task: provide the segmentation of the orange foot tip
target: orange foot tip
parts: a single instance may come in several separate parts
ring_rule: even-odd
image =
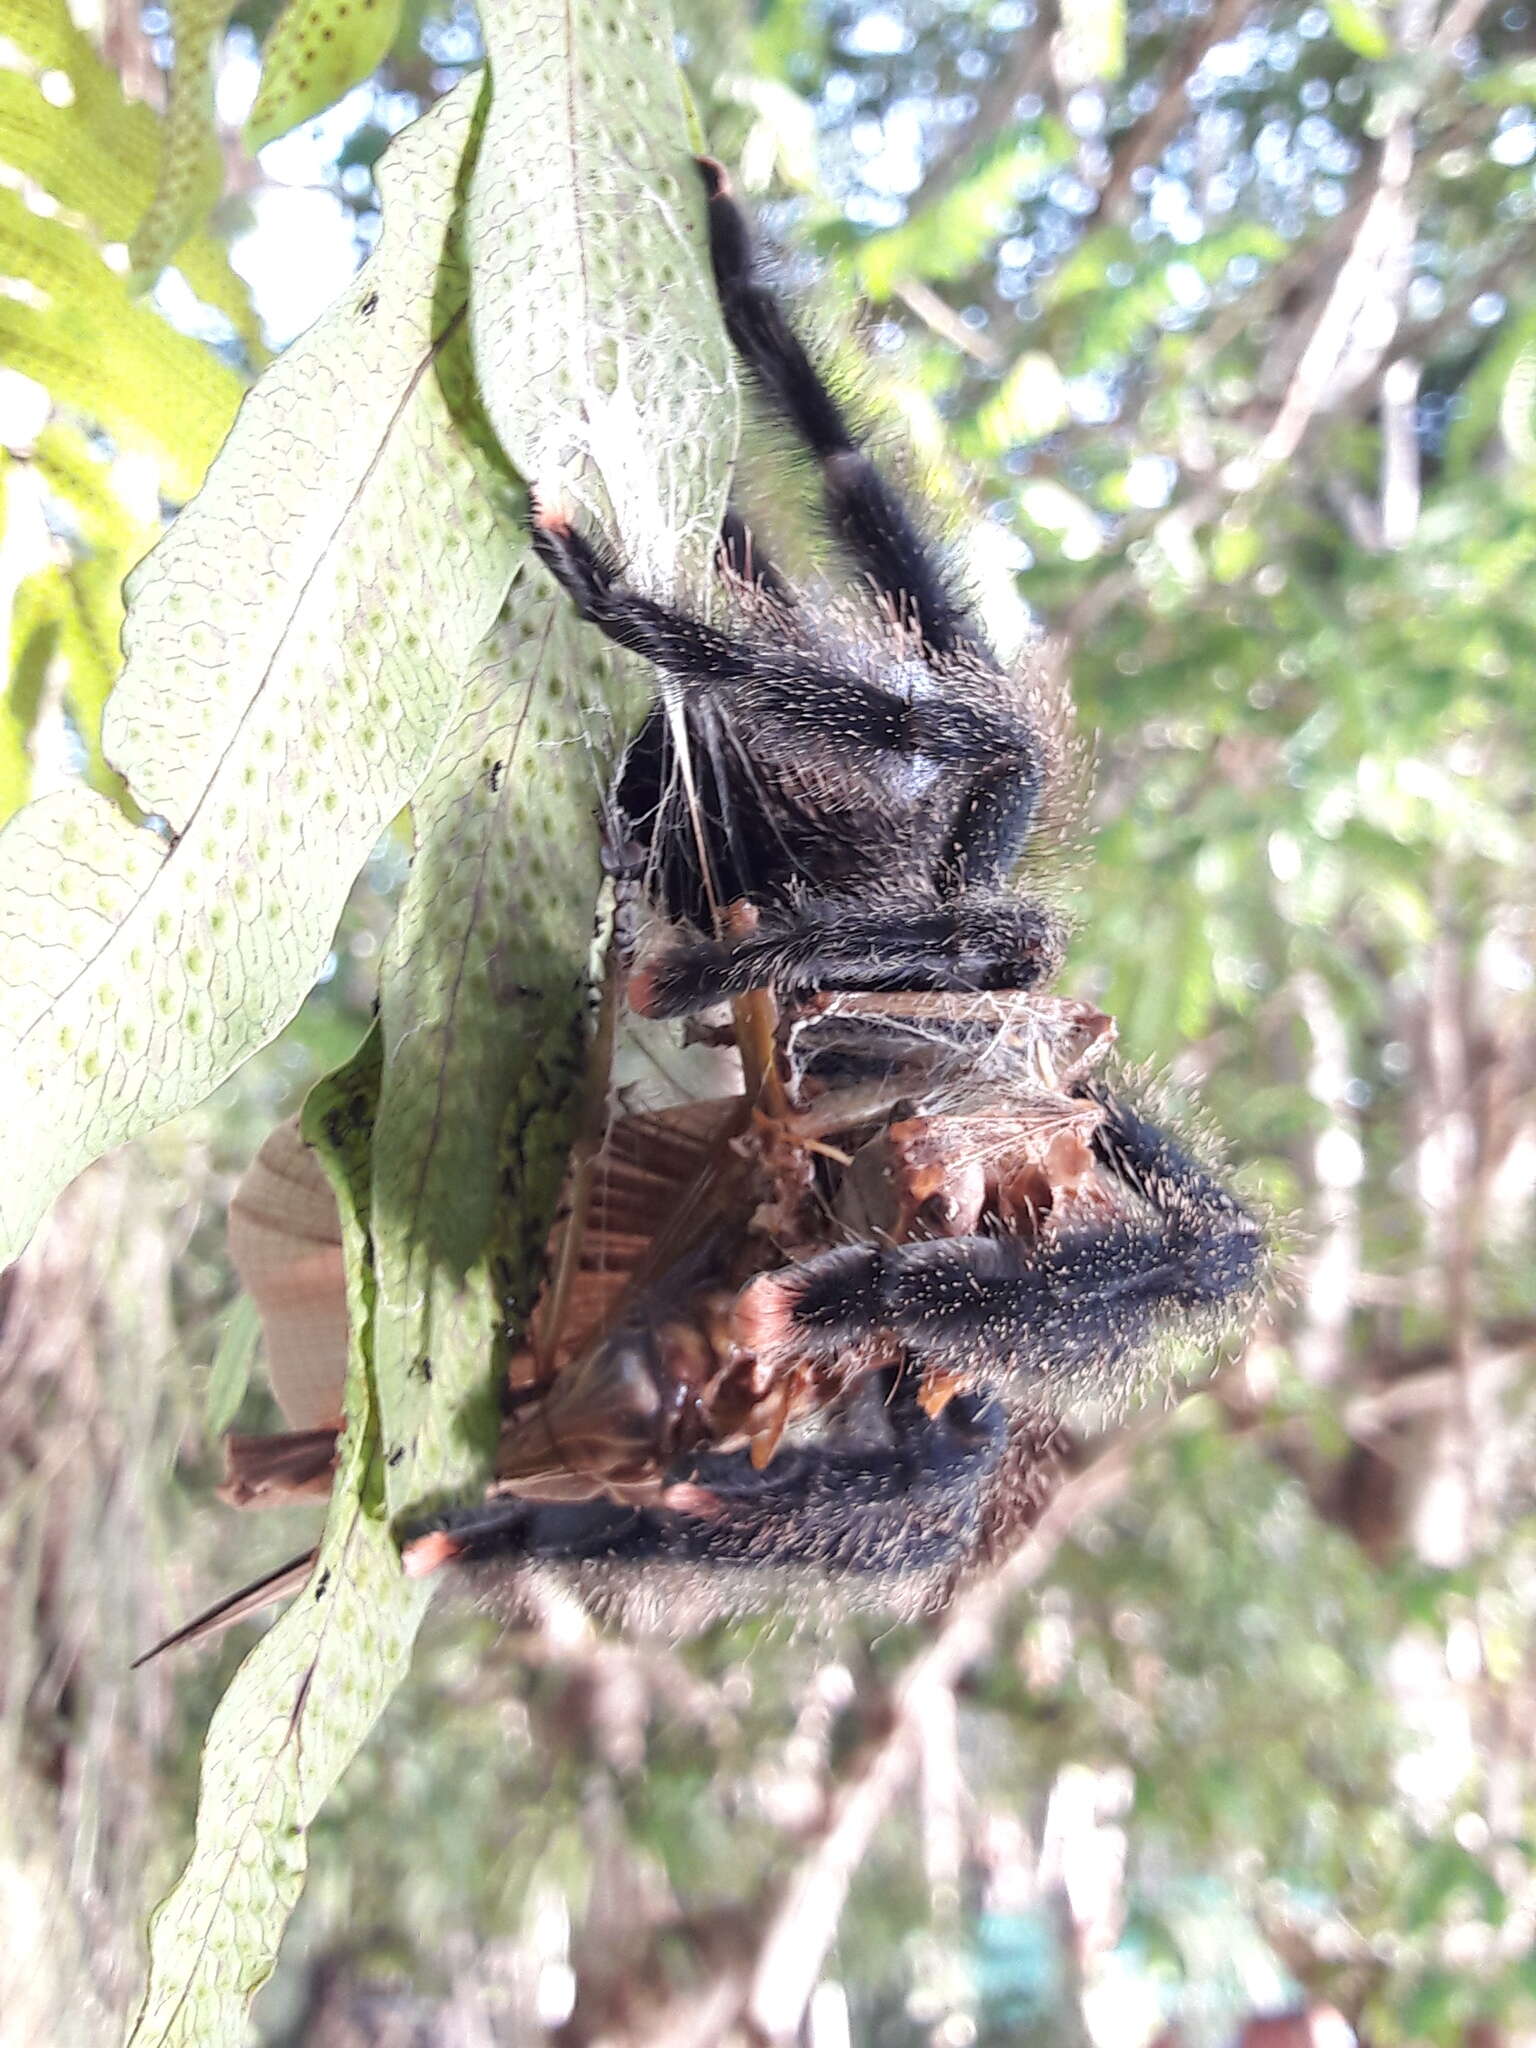
[[[961,1391],[966,1383],[963,1374],[945,1371],[930,1371],[924,1378],[918,1390],[917,1401],[930,1419],[937,1420],[953,1397]]]
[[[557,534],[568,534],[572,528],[568,512],[557,504],[547,500],[537,485],[529,487],[530,517],[534,525],[542,530]]]
[[[658,1503],[664,1510],[700,1517],[709,1517],[720,1513],[721,1504],[718,1495],[708,1488],[689,1482],[682,1482],[666,1487]]]
[[[642,966],[633,971],[627,981],[626,994],[629,1007],[639,1016],[651,1016],[655,1014],[653,1007],[656,997],[656,974],[654,968]]]
[[[406,1546],[402,1552],[402,1564],[406,1575],[415,1578],[427,1576],[458,1556],[462,1547],[447,1531],[434,1531],[417,1538]]]
[[[744,1350],[759,1354],[785,1347],[793,1338],[793,1313],[799,1290],[787,1275],[760,1275],[746,1285],[736,1299],[731,1320],[734,1340]]]

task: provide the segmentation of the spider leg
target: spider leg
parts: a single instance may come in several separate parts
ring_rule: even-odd
[[[628,999],[641,1014],[678,1017],[766,986],[783,993],[848,990],[862,992],[1025,990],[1048,980],[1059,968],[1064,950],[1063,926],[1050,912],[1019,898],[970,896],[955,904],[895,903],[876,911],[811,904],[794,923],[760,930],[748,939],[675,945],[642,968],[631,981]]]
[[[711,253],[720,302],[732,343],[759,387],[822,463],[828,515],[835,532],[897,617],[915,626],[926,651],[940,657],[965,653],[994,667],[990,652],[891,488],[880,475],[794,333],[776,297],[757,276],[751,233],[717,162],[700,159],[708,200]],[[1028,836],[1039,796],[1039,774],[1026,747],[1021,760],[978,775],[960,811],[939,879],[947,895],[962,887],[994,886],[1007,874]]]
[[[920,1571],[952,1563],[975,1547],[984,1483],[1004,1451],[1003,1411],[994,1403],[956,1398],[937,1420],[919,1410],[910,1374],[888,1408],[892,1439],[888,1448],[843,1451],[819,1446],[783,1449],[759,1472],[744,1453],[714,1454],[698,1460],[684,1489],[693,1499],[689,1509],[623,1507],[614,1503],[538,1504],[508,1498],[442,1518],[406,1548],[407,1568],[422,1572],[446,1562],[469,1567],[540,1562],[622,1564],[692,1563],[708,1567],[806,1568],[847,1576]]]
[[[943,900],[997,885],[1029,833],[1043,779],[1038,749],[1030,726],[1003,703],[975,700],[925,687],[895,687],[842,665],[788,631],[771,637],[728,633],[631,588],[612,549],[579,531],[561,514],[536,505],[531,529],[535,551],[587,622],[668,674],[691,700],[706,697],[738,732],[747,751],[764,769],[797,775],[820,763],[871,806],[893,813],[925,800],[935,783],[954,783],[963,795],[930,882]],[[655,816],[664,801],[670,752],[666,719],[654,712],[627,762],[620,788],[620,807],[633,821]],[[973,975],[963,961],[939,974],[871,982],[869,987],[954,988],[1007,986],[999,967]],[[754,555],[749,534],[728,518],[721,555],[755,573],[764,591],[777,572]],[[1017,956],[1016,912],[1000,904],[1001,936],[983,949],[997,963]],[[940,948],[966,953],[970,939],[962,932]],[[1041,978],[1038,969],[1012,986],[1029,987]],[[715,998],[700,994],[682,1005],[693,1009]],[[743,872],[746,895],[758,896],[752,877]],[[694,908],[683,888],[674,907]],[[839,978],[828,987],[859,986]],[[968,923],[957,906],[957,928]],[[741,987],[765,985],[766,975]]]
[[[752,653],[745,643],[712,627],[705,622],[636,592],[624,580],[622,564],[610,546],[576,530],[564,515],[534,501],[530,537],[536,554],[567,594],[580,617],[598,627],[611,641],[637,654],[680,681],[707,679],[730,682],[752,672]]]
[[[942,894],[954,894],[963,889],[996,887],[1006,879],[1030,837],[1041,793],[1041,777],[1037,759],[1022,749],[1018,759],[976,777],[960,807],[937,879]]]
[[[579,615],[619,645],[637,653],[689,691],[707,690],[758,740],[791,756],[826,734],[829,725],[852,746],[873,753],[917,750],[924,742],[978,747],[1000,722],[961,707],[914,703],[865,678],[838,668],[797,643],[761,642],[720,631],[706,622],[642,594],[625,582],[621,562],[607,545],[577,530],[559,513],[536,506],[531,527],[535,553],[568,594]]]
[[[1207,1169],[1196,1162],[1175,1140],[1097,1083],[1088,1082],[1073,1092],[1100,1103],[1107,1112],[1092,1141],[1095,1153],[1107,1169],[1142,1198],[1165,1223],[1168,1240],[1184,1262],[1183,1282],[1190,1305],[1236,1301],[1250,1294],[1261,1278],[1265,1260],[1265,1236],[1259,1220]]]
[[[759,388],[821,463],[827,514],[835,533],[897,617],[913,626],[927,649],[940,657],[964,651],[991,661],[978,632],[895,495],[873,464],[791,328],[775,295],[759,280],[748,222],[732,198],[723,168],[712,159],[698,159],[707,194],[711,254],[719,300],[731,342]]]
[[[803,765],[809,750],[827,751],[829,736],[835,740],[839,767],[868,777],[901,772],[903,764],[970,777],[975,791],[997,784],[1015,811],[1032,812],[1040,778],[1037,750],[1029,727],[1001,706],[961,701],[934,691],[891,688],[839,664],[798,641],[731,635],[631,588],[612,549],[576,529],[562,514],[536,505],[531,529],[534,549],[583,617],[616,643],[646,658],[691,693],[708,691],[762,758]],[[976,794],[966,808],[979,819],[999,811]],[[977,821],[962,827],[966,837],[981,843],[991,828]],[[727,536],[723,547],[750,546],[750,541]]]
[[[756,537],[734,505],[728,504],[723,516],[716,556],[717,566],[724,575],[782,607],[792,610],[795,600],[791,588],[757,541]]]
[[[1147,1220],[1125,1218],[1068,1229],[1056,1238],[975,1237],[833,1251],[752,1284],[738,1308],[738,1334],[761,1347],[834,1352],[875,1329],[896,1334],[925,1362],[972,1374],[983,1384],[1023,1373],[1053,1387],[1075,1382],[1108,1392],[1131,1383],[1147,1347],[1162,1331],[1195,1314],[1228,1312],[1252,1294],[1262,1273],[1263,1231],[1253,1215],[1172,1140],[1123,1105],[1113,1102],[1093,1145],[1100,1162],[1152,1210]]]

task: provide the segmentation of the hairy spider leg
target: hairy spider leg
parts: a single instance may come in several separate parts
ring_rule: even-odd
[[[740,742],[696,701],[687,716],[690,798],[701,814],[692,831],[668,835],[656,831],[657,821],[682,788],[672,714],[664,703],[654,704],[625,752],[608,801],[614,821],[625,821],[611,836],[626,842],[637,831],[641,840],[613,870],[633,880],[649,875],[673,918],[708,928],[715,907],[752,894],[754,874],[751,846],[773,838],[773,822],[760,798]],[[715,568],[724,580],[787,613],[794,610],[795,595],[734,504],[726,505],[715,553]],[[722,756],[728,750],[740,757],[736,773]]]
[[[1031,811],[1039,779],[1032,734],[1001,709],[938,695],[905,696],[791,642],[770,644],[728,633],[629,588],[614,552],[578,531],[560,514],[534,511],[534,549],[586,620],[675,679],[686,695],[698,692],[730,717],[755,761],[796,765],[835,739],[841,772],[863,784],[870,802],[900,812],[902,797],[936,775],[967,768],[979,777],[972,787],[1008,786],[1018,811]],[[631,992],[636,1006],[658,1015],[680,1015],[758,987],[969,991],[1036,986],[1058,968],[1062,953],[1062,927],[1051,913],[1006,896],[962,895],[958,886],[936,892],[959,901],[892,900],[876,911],[822,904],[784,928],[736,942],[713,941],[673,948],[650,981]],[[637,765],[635,791],[662,801],[663,736],[653,729]],[[760,901],[761,887],[742,892]]]
[[[534,551],[567,593],[580,616],[613,640],[665,672],[688,694],[704,693],[727,706],[758,753],[789,762],[803,759],[807,745],[832,741],[843,763],[869,776],[892,758],[1029,775],[1035,766],[1033,737],[1020,721],[994,706],[956,701],[936,693],[909,694],[833,661],[804,641],[729,633],[637,591],[625,581],[621,560],[607,544],[577,530],[559,513],[536,506],[531,527]]]
[[[445,1563],[473,1568],[498,1563],[694,1563],[710,1567],[809,1569],[843,1576],[919,1572],[951,1563],[977,1547],[985,1482],[1004,1454],[1007,1424],[1000,1404],[958,1397],[934,1420],[918,1407],[912,1375],[903,1374],[887,1408],[893,1441],[885,1448],[841,1452],[815,1447],[781,1449],[763,1471],[754,1470],[747,1453],[715,1453],[694,1462],[688,1488],[698,1493],[700,1513],[610,1503],[534,1504],[509,1498],[442,1516],[406,1550],[408,1570],[418,1544],[421,1570]]]
[[[840,541],[896,616],[914,628],[924,647],[942,658],[962,651],[991,663],[992,659],[965,606],[960,602],[894,493],[874,465],[792,329],[775,294],[759,278],[750,227],[732,197],[723,168],[713,159],[698,159],[707,194],[711,256],[718,295],[730,340],[764,397],[807,446],[822,467],[827,518]]]
[[[1032,832],[1041,794],[1041,777],[1037,760],[1031,752],[1009,765],[1000,765],[974,779],[958,810],[936,880],[942,895],[957,895],[966,890],[996,886],[1007,878],[1022,854]]]
[[[629,998],[642,1015],[677,1017],[765,986],[783,992],[967,992],[1028,989],[1046,982],[1060,969],[1065,931],[1053,913],[1011,896],[971,896],[949,905],[896,904],[880,912],[823,902],[807,904],[797,921],[775,928],[765,923],[749,940],[692,943],[671,948],[631,979]]]
[[[718,296],[730,339],[757,386],[822,464],[829,524],[895,615],[914,627],[927,657],[951,686],[965,678],[946,666],[946,658],[963,654],[995,671],[995,658],[890,487],[882,478],[800,343],[777,298],[758,276],[751,229],[731,196],[723,167],[711,159],[699,159],[708,197],[710,244]],[[969,887],[997,886],[1016,862],[1029,836],[1040,796],[1038,761],[1027,742],[1009,760],[979,773],[961,804],[936,883],[947,896]]]
[[[625,581],[622,562],[607,544],[576,530],[562,514],[535,506],[531,541],[539,558],[566,591],[578,613],[616,643],[659,667],[688,694],[706,690],[735,709],[767,748],[791,757],[830,728],[868,754],[918,746],[931,730],[939,738],[983,730],[986,716],[957,707],[913,704],[864,677],[839,668],[798,643],[768,642],[722,631],[696,617],[638,592]]]
[[[1179,1320],[1231,1307],[1253,1293],[1265,1257],[1261,1226],[1247,1209],[1164,1133],[1119,1102],[1108,1101],[1109,1115],[1092,1142],[1102,1164],[1151,1207],[1152,1220],[1115,1219],[1033,1242],[1010,1236],[956,1238],[895,1246],[839,1249],[755,1282],[742,1299],[748,1335],[779,1342],[800,1357],[839,1350],[875,1330],[896,1334],[923,1362],[969,1373],[981,1385],[1032,1376],[1053,1389],[1074,1382],[1109,1395],[1130,1385],[1150,1343]]]
[[[728,504],[722,519],[715,564],[722,574],[787,610],[793,609],[795,601],[793,591],[761,546],[752,530],[733,504]]]

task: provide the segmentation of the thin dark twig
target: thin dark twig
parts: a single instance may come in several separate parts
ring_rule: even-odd
[[[1012,124],[1016,102],[1049,82],[1051,33],[1054,26],[1055,8],[1044,6],[1032,30],[1020,33],[1003,54],[997,70],[978,93],[975,111],[938,152],[909,203],[908,217],[912,219],[947,195],[959,181],[970,158],[993,136]]]
[[[1160,84],[1156,102],[1143,117],[1126,130],[1114,150],[1094,211],[1104,218],[1118,221],[1132,196],[1135,172],[1160,158],[1187,115],[1186,86],[1211,48],[1236,36],[1252,6],[1252,0],[1220,0],[1205,21],[1187,30],[1172,50],[1172,65]]]

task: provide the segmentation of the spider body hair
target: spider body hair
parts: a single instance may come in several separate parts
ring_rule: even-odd
[[[863,1142],[893,1160],[924,1095],[906,1072],[914,1041],[929,1046],[929,1096],[949,1092],[951,1159],[939,1168],[939,1202],[889,1228],[837,1226],[851,1240],[798,1254],[747,1281],[735,1304],[735,1337],[768,1369],[883,1355],[878,1429],[853,1441],[842,1422],[761,1462],[741,1450],[696,1453],[674,1475],[683,1491],[644,1503],[495,1500],[426,1532],[418,1556],[477,1576],[546,1568],[574,1575],[588,1592],[692,1573],[717,1608],[756,1604],[760,1585],[819,1575],[861,1595],[950,1584],[1019,1521],[1059,1403],[1083,1391],[1123,1402],[1176,1335],[1218,1331],[1255,1298],[1266,1256],[1262,1227],[1217,1175],[1159,1127],[1079,1071],[1073,1094],[1092,1114],[1093,1201],[1042,1216],[1006,1185],[1008,1169],[959,1158],[953,1106],[970,1089],[1015,1147],[1031,1088],[1009,1080],[1006,1029],[974,1021],[987,1002],[1028,1005],[1061,967],[1066,927],[1054,907],[1012,886],[1045,814],[1058,753],[1031,715],[1030,688],[997,663],[959,590],[871,459],[759,273],[749,228],[718,165],[703,160],[711,254],[724,324],[752,386],[819,468],[826,525],[874,602],[874,631],[854,643],[801,604],[733,506],[722,529],[718,563],[743,601],[723,626],[633,589],[614,550],[534,497],[532,543],[583,619],[658,670],[659,697],[620,769],[611,804],[647,902],[671,933],[628,984],[635,1010],[680,1017],[769,990],[790,1090],[813,1117],[824,1099],[872,1104]],[[838,1169],[821,1167],[832,1215],[852,1187],[855,1151],[838,1190]],[[674,751],[689,749],[688,808],[679,810]],[[906,1004],[936,1004],[918,1023]]]
[[[508,1496],[431,1524],[406,1547],[407,1570],[419,1554],[426,1570],[447,1563],[467,1590],[510,1616],[524,1611],[536,1580],[573,1590],[590,1608],[632,1627],[681,1634],[717,1618],[764,1612],[808,1612],[834,1581],[842,1609],[916,1615],[929,1607],[982,1545],[989,1482],[1006,1456],[1010,1423],[999,1403],[955,1398],[936,1422],[917,1405],[910,1375],[880,1374],[861,1402],[862,1426],[844,1422],[837,1444],[786,1445],[763,1470],[742,1453],[717,1453],[692,1460],[688,1502],[676,1508],[622,1504],[611,1500],[542,1504]]]
[[[1063,1403],[1086,1396],[1115,1407],[1127,1405],[1172,1339],[1217,1336],[1254,1301],[1266,1266],[1266,1236],[1255,1215],[1177,1141],[1094,1083],[1082,1089],[1105,1110],[1092,1149],[1119,1198],[1111,1211],[1030,1236],[1002,1231],[835,1248],[750,1282],[737,1300],[738,1333],[761,1362],[855,1353],[876,1333],[900,1345],[900,1363],[875,1373],[853,1403],[864,1421],[779,1450],[763,1469],[744,1451],[713,1452],[678,1463],[678,1488],[644,1504],[601,1499],[540,1505],[511,1495],[450,1516],[417,1536],[422,1570],[450,1563],[481,1596],[517,1609],[536,1570],[627,1622],[683,1628],[723,1615],[810,1604],[807,1589],[836,1585],[840,1605],[916,1614],[1012,1545],[1044,1500]]]
[[[695,1274],[654,1216],[651,1267],[583,1352],[583,1373],[553,1379],[545,1423],[568,1393],[581,1444],[617,1443],[630,1465],[590,1473],[579,1458],[541,1494],[504,1465],[502,1491],[415,1530],[403,1551],[408,1571],[450,1570],[485,1598],[515,1607],[543,1574],[613,1612],[670,1626],[824,1596],[916,1612],[1008,1547],[1044,1503],[1062,1406],[1083,1396],[1123,1407],[1185,1335],[1211,1339],[1251,1310],[1266,1271],[1265,1231],[1216,1170],[1093,1073],[1114,1029],[1098,1012],[1043,993],[1062,963],[1067,927],[1053,903],[1016,886],[1051,819],[1064,748],[1038,716],[1038,681],[1002,668],[949,574],[878,470],[757,269],[750,232],[717,163],[701,162],[720,311],[750,383],[818,469],[826,524],[872,602],[861,637],[803,605],[732,506],[717,551],[733,611],[719,624],[631,586],[615,549],[534,490],[532,546],[584,621],[656,668],[658,693],[607,799],[605,864],[669,936],[632,966],[628,998],[643,1014],[689,1017],[729,1000],[756,1004],[768,1094],[718,1105],[737,1134],[766,1119],[773,1143],[731,1169],[738,1209],[705,1182],[688,1197],[714,1234]],[[671,1439],[650,1418],[679,1416],[717,1365],[778,1406],[776,1427]],[[705,1376],[687,1384],[666,1362],[685,1355]],[[810,1387],[804,1428],[790,1397]]]

